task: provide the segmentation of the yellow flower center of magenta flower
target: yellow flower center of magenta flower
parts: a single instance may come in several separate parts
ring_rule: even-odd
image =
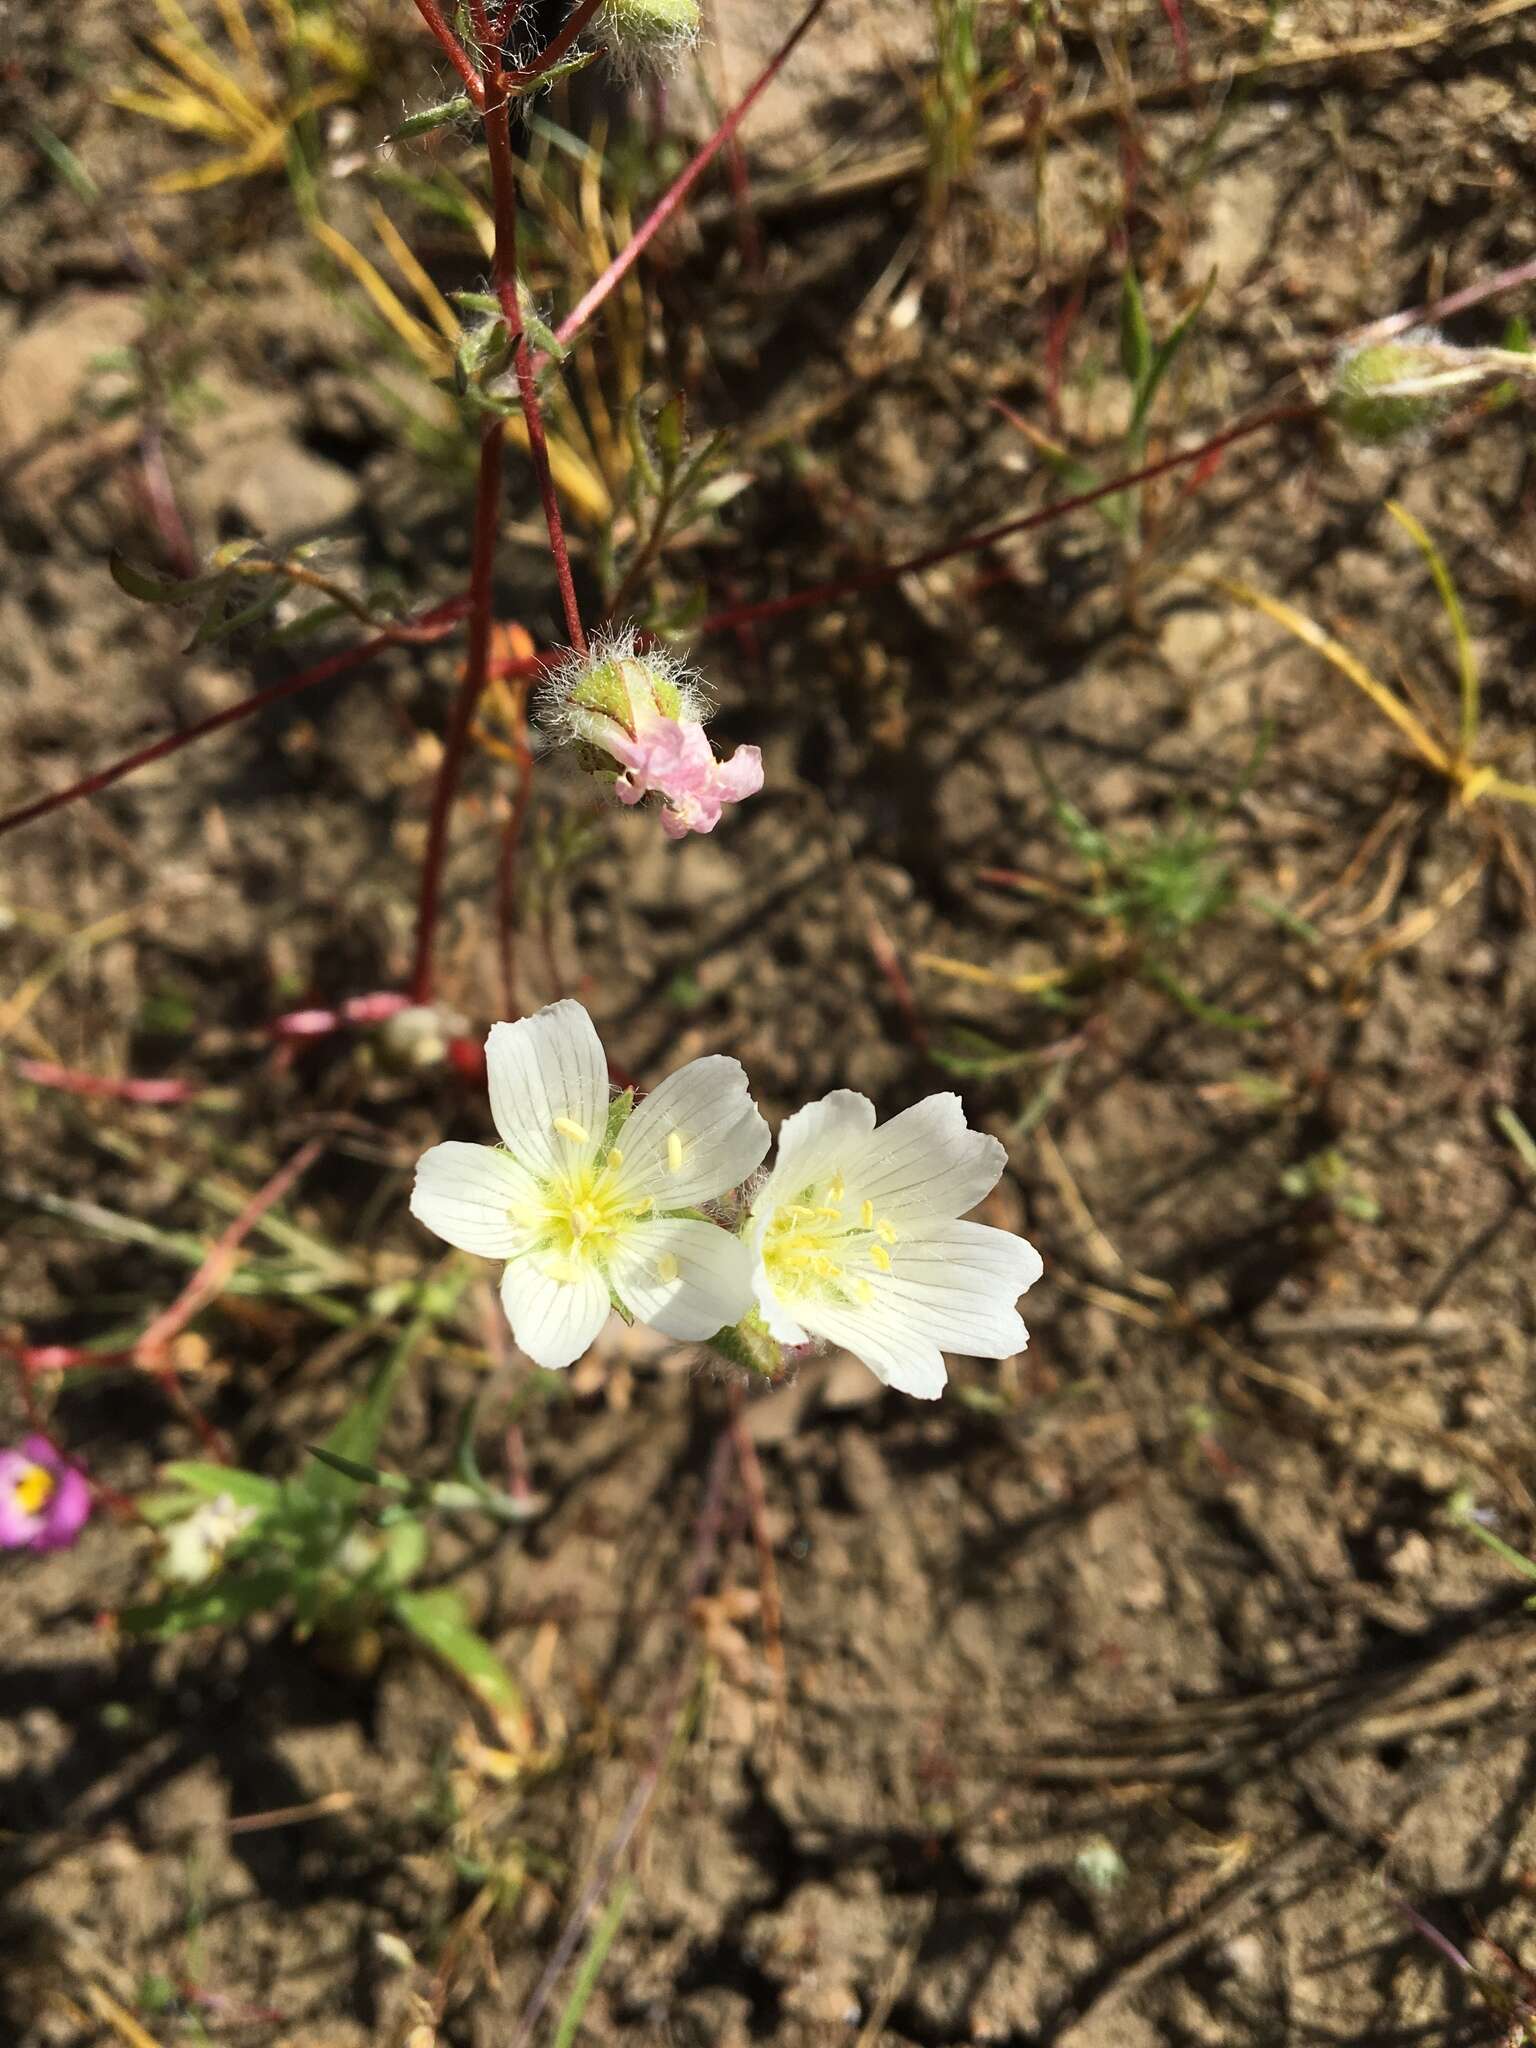
[[[31,1463],[14,1485],[14,1499],[26,1514],[36,1516],[44,1510],[54,1494],[57,1482],[54,1474],[45,1467]]]
[[[855,1212],[849,1203],[841,1174],[822,1187],[802,1190],[799,1199],[777,1206],[764,1237],[761,1253],[771,1286],[781,1298],[813,1296],[836,1302],[862,1304],[874,1298],[868,1271],[890,1272],[889,1246],[897,1241],[897,1233],[890,1221],[876,1216],[872,1202],[865,1200]]]

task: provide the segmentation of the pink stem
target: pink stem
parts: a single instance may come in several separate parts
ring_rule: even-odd
[[[220,1236],[185,1287],[162,1313],[153,1319],[132,1346],[109,1351],[70,1346],[7,1346],[28,1374],[80,1368],[132,1365],[147,1368],[177,1384],[165,1365],[165,1353],[172,1339],[222,1290],[236,1263],[240,1246],[263,1215],[284,1196],[320,1153],[324,1140],[317,1138],[308,1141],[257,1193]]]
[[[568,343],[635,265],[643,251],[674,216],[705,169],[724,146],[731,141],[747,115],[827,4],[825,0],[811,0],[810,6],[775,55],[682,172],[637,231],[556,329],[557,340]],[[542,367],[542,358],[534,366]]]

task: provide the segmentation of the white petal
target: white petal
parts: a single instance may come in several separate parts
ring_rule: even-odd
[[[808,1301],[801,1306],[808,1328],[815,1334],[859,1357],[886,1386],[920,1399],[938,1399],[947,1381],[947,1371],[938,1346],[911,1329],[900,1309],[892,1309],[879,1302],[842,1307]]]
[[[769,1129],[750,1098],[748,1079],[738,1060],[712,1055],[692,1062],[667,1077],[638,1105],[616,1140],[624,1160],[617,1187],[624,1200],[650,1195],[661,1211],[687,1207],[720,1195],[744,1181],[760,1164],[769,1145]],[[681,1155],[677,1168],[671,1164],[674,1154]]]
[[[782,1344],[800,1345],[809,1341],[811,1333],[793,1318],[774,1290],[764,1262],[759,1258],[754,1267],[752,1284],[757,1307],[771,1335]]]
[[[419,1160],[410,1201],[411,1214],[454,1247],[488,1258],[509,1258],[520,1236],[508,1211],[537,1192],[526,1173],[511,1157],[493,1147],[449,1141],[430,1148]]]
[[[504,1145],[537,1180],[547,1181],[560,1171],[589,1164],[600,1148],[610,1099],[607,1064],[598,1035],[584,1007],[566,999],[519,1021],[494,1025],[486,1043],[486,1059],[492,1115]],[[555,1128],[558,1121],[585,1135],[579,1138]]]
[[[752,1304],[751,1262],[745,1245],[721,1227],[692,1219],[662,1218],[626,1230],[609,1267],[614,1291],[636,1319],[668,1336],[683,1340],[702,1340],[739,1321]]]
[[[899,1226],[904,1220],[954,1218],[972,1209],[996,1185],[1008,1161],[1004,1146],[994,1137],[968,1129],[959,1097],[951,1092],[928,1097],[885,1123],[844,1171],[850,1200],[872,1200],[877,1215]]]
[[[837,1090],[795,1112],[780,1128],[776,1161],[770,1177],[754,1203],[755,1238],[759,1243],[777,1205],[796,1200],[803,1191],[825,1183],[841,1170],[846,1177],[848,1161],[860,1157],[875,1124],[875,1110],[869,1099],[853,1091]]]
[[[585,1263],[572,1267],[577,1278],[558,1281],[546,1273],[537,1254],[516,1259],[505,1268],[500,1294],[516,1343],[536,1364],[550,1371],[571,1366],[591,1345],[609,1314],[609,1292],[596,1268]]]
[[[943,1349],[976,1357],[1001,1358],[1025,1349],[1029,1336],[1014,1304],[1040,1276],[1043,1264],[1033,1245],[1011,1233],[975,1223],[953,1222],[930,1227],[891,1248],[891,1271],[870,1275],[876,1305],[898,1316],[912,1333]]]
[[[810,1330],[860,1357],[885,1384],[918,1398],[938,1398],[947,1376],[941,1352],[947,1350],[979,1357],[1007,1357],[1025,1348],[1029,1336],[1013,1304],[1041,1273],[1039,1254],[1025,1240],[988,1226],[950,1221],[892,1248],[890,1273],[868,1272],[869,1301],[835,1305],[808,1299],[795,1305]]]

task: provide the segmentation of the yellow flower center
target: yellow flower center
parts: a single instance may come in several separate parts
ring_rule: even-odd
[[[613,1146],[593,1161],[560,1167],[532,1200],[514,1205],[508,1212],[513,1225],[529,1239],[527,1250],[540,1255],[545,1269],[556,1281],[577,1282],[592,1265],[605,1272],[623,1231],[654,1212],[654,1197],[623,1197],[618,1190],[624,1155]],[[552,1125],[558,1135],[585,1146],[590,1134],[572,1120],[560,1116]]]
[[[14,1499],[26,1514],[35,1516],[42,1512],[53,1496],[57,1482],[54,1474],[39,1464],[30,1464],[14,1486]]]
[[[821,1189],[805,1188],[797,1200],[777,1206],[764,1237],[761,1254],[772,1288],[782,1298],[814,1296],[842,1304],[866,1304],[874,1298],[866,1268],[888,1273],[892,1267],[887,1247],[897,1241],[897,1232],[890,1221],[876,1217],[872,1201],[862,1201],[856,1214],[851,1213],[842,1176],[837,1175]]]

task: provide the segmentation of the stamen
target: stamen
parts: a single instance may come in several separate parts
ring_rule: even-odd
[[[669,1169],[676,1174],[683,1166],[684,1154],[683,1140],[680,1134],[675,1130],[669,1133],[667,1140],[667,1158]]]
[[[41,1465],[31,1464],[14,1485],[14,1498],[26,1515],[38,1515],[46,1506],[55,1491],[55,1481],[51,1472]]]
[[[556,1132],[576,1143],[585,1144],[589,1141],[589,1133],[583,1126],[571,1119],[563,1116],[558,1116],[553,1119],[553,1127]]]
[[[861,1225],[866,1231],[874,1228],[875,1218],[873,1200],[865,1199],[861,1206]]]
[[[664,1253],[658,1258],[656,1269],[658,1278],[664,1283],[670,1283],[678,1277],[679,1265],[675,1256],[669,1253]]]
[[[876,1233],[887,1244],[894,1244],[897,1240],[898,1233],[889,1220],[881,1219],[874,1226]]]
[[[607,1158],[608,1166],[615,1170],[621,1168],[623,1163],[623,1153],[615,1147],[610,1149]]]
[[[891,1262],[889,1254],[881,1243],[871,1245],[869,1255],[872,1263],[883,1272],[889,1272],[891,1268]]]
[[[835,1204],[841,1204],[845,1198],[846,1188],[843,1176],[839,1173],[834,1176],[828,1188],[828,1200]]]

